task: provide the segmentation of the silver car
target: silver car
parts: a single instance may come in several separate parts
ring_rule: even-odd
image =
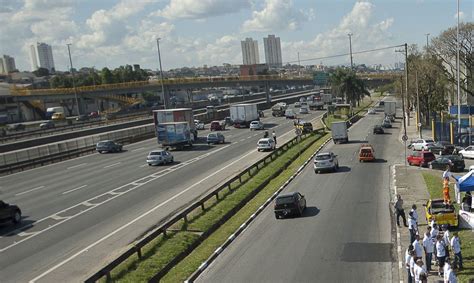
[[[319,173],[323,171],[330,171],[334,172],[338,170],[339,166],[337,156],[332,152],[323,152],[325,153],[320,153],[315,156],[314,161],[314,169],[315,173]]]
[[[264,128],[264,124],[260,121],[252,121],[250,124],[250,130],[263,130]]]
[[[209,144],[214,143],[212,144],[225,143],[225,138],[223,134],[217,132],[215,133],[209,133],[207,137],[207,143]]]
[[[168,151],[164,150],[152,150],[148,155],[146,160],[149,166],[155,165],[159,165],[163,164],[172,163],[174,162],[174,158],[172,154]]]

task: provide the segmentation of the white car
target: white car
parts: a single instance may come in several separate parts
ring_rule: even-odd
[[[419,150],[417,151],[425,150],[429,150],[430,147],[433,146],[434,142],[434,140],[430,139],[419,139],[412,142],[411,146],[413,150]]]
[[[205,124],[199,120],[194,120],[195,125],[197,130],[204,130],[205,128]]]
[[[371,108],[368,109],[368,114],[376,114],[376,113],[375,109]]]
[[[148,155],[146,160],[149,166],[156,165],[165,164],[174,162],[174,158],[172,154],[168,151],[164,150],[152,150]]]
[[[309,112],[307,107],[303,107],[303,105],[299,110],[299,114],[308,114]]]
[[[295,103],[294,107],[297,108],[298,108],[302,105],[301,104],[300,102],[295,102]]]
[[[260,121],[252,121],[249,126],[250,130],[263,130],[264,128],[264,124]]]
[[[320,153],[315,156],[314,161],[314,171],[315,173],[319,173],[323,171],[330,171],[334,172],[338,170],[339,166],[337,156],[332,152],[323,152],[325,153]]]
[[[459,151],[459,155],[464,158],[474,158],[474,146],[469,146],[465,148],[464,149]]]
[[[275,142],[273,138],[263,138],[259,140],[257,144],[257,151],[274,150],[276,146]]]

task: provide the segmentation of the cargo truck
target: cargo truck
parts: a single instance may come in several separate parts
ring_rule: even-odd
[[[259,120],[259,116],[256,104],[236,104],[230,106],[230,117],[234,124],[234,127],[238,128],[245,127],[249,127],[249,126],[252,121]]]
[[[324,103],[321,99],[320,97],[314,97],[313,99],[308,101],[308,103],[309,109],[314,110],[323,110],[324,108]]]
[[[285,111],[287,108],[287,104],[285,103],[280,103],[282,102],[275,104],[272,108],[272,116],[277,117],[285,116]]]
[[[329,105],[327,104],[332,104],[332,94],[326,94],[322,93],[320,97],[324,104]]]
[[[65,117],[66,117],[66,113],[64,107],[60,106],[56,106],[58,107],[51,107],[47,108],[46,113],[46,117],[47,119],[51,119],[53,115],[53,114],[57,113],[61,114]]]
[[[340,121],[338,122],[332,122],[331,127],[331,131],[332,137],[334,144],[342,143],[346,143],[349,141],[348,136],[348,134],[347,125],[345,121]]]
[[[190,127],[188,122],[172,122],[166,123],[159,123],[156,127],[156,132],[158,144],[165,148],[169,148],[182,149],[186,146],[192,147],[193,143],[193,138]]]
[[[192,108],[179,108],[175,109],[153,110],[153,118],[155,127],[162,123],[185,122],[187,122],[189,126],[189,130],[193,136],[195,141],[197,138],[197,130],[196,125],[194,122],[194,117],[193,113]]]
[[[396,110],[396,102],[394,101],[385,101],[384,106],[384,112],[386,116],[394,116],[395,118]]]

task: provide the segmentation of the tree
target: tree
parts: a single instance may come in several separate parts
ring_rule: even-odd
[[[344,97],[344,101],[351,104],[354,108],[358,104],[359,104],[361,99],[366,95],[370,96],[370,92],[368,91],[364,81],[356,76],[356,74],[354,71],[342,68],[338,68],[333,72],[331,73],[329,78],[331,86],[335,90],[337,94]]]
[[[442,33],[437,37],[432,40],[429,51],[440,59],[442,63],[438,67],[442,69],[449,81],[454,84],[457,84],[457,68],[456,64],[457,46],[457,42],[456,27],[452,27]],[[460,84],[461,90],[472,96],[474,93],[473,81],[474,59],[473,49],[474,37],[474,23],[470,22],[466,23],[461,23],[459,28],[460,50],[460,66],[459,70],[460,74]]]
[[[114,83],[114,77],[111,71],[106,67],[104,67],[101,72],[100,75],[102,85],[103,84],[110,84]]]
[[[50,76],[48,75],[50,74],[48,69],[40,67],[40,69],[39,67],[36,71],[32,72],[38,77]]]

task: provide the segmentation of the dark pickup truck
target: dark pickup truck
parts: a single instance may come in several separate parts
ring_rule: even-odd
[[[20,222],[21,222],[21,211],[19,207],[18,206],[9,204],[4,202],[0,200],[0,223],[4,223],[10,221],[16,224]]]

